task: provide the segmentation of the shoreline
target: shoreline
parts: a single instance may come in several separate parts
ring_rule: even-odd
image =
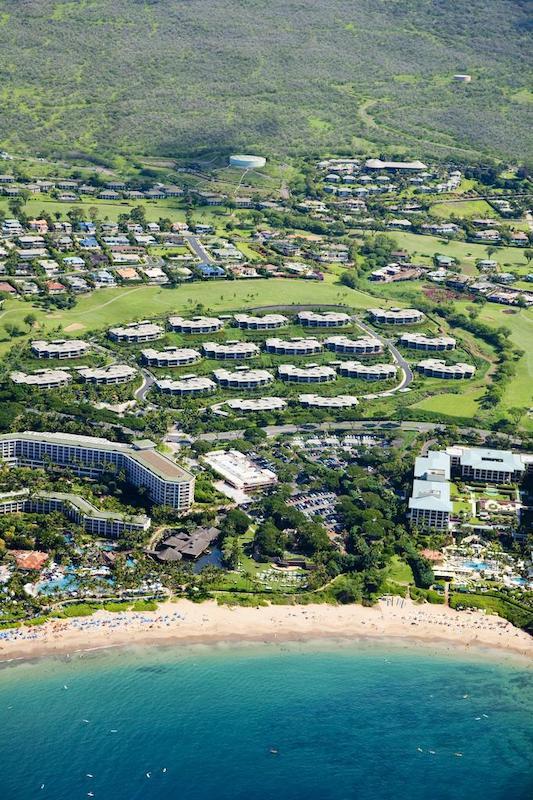
[[[531,662],[533,658],[533,637],[499,617],[476,612],[457,612],[445,606],[417,605],[411,601],[394,598],[371,607],[357,605],[337,606],[323,605],[247,607],[218,606],[214,600],[199,604],[186,600],[166,601],[153,612],[114,612],[98,611],[91,616],[50,621],[41,626],[23,627],[0,632],[10,638],[0,638],[0,665],[19,664],[29,660],[55,656],[76,655],[120,647],[223,644],[300,642],[314,640],[356,640],[412,643],[460,648],[466,652],[492,651],[520,657]]]

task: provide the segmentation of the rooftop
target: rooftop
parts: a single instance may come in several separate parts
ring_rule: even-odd
[[[413,482],[412,495],[409,501],[409,508],[414,509],[439,511],[452,513],[453,505],[450,499],[450,484],[446,481],[441,481],[423,480],[415,479]]]

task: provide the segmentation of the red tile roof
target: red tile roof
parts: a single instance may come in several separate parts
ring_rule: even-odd
[[[49,557],[48,553],[37,551],[10,550],[8,553],[15,558],[16,564],[18,568],[26,570],[41,570],[45,564]]]

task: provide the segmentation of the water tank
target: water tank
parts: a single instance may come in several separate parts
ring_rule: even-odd
[[[238,154],[240,155],[231,155],[229,161],[230,167],[241,169],[258,169],[264,167],[266,163],[266,158],[259,156]]]

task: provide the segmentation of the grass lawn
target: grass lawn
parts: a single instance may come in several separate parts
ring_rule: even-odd
[[[156,221],[161,217],[169,217],[174,221],[185,221],[185,211],[179,198],[171,198],[154,201],[143,200],[135,201],[108,201],[85,197],[73,203],[66,203],[55,200],[46,195],[33,195],[24,206],[24,212],[29,216],[37,216],[42,210],[53,216],[58,211],[65,220],[67,212],[78,207],[84,210],[89,219],[89,209],[93,207],[98,209],[98,215],[101,220],[108,219],[115,222],[120,214],[128,213],[135,207],[143,206],[147,221]],[[7,216],[12,216],[8,210],[8,198],[0,198],[0,209],[4,211]]]
[[[517,313],[508,313],[510,308],[493,304],[487,304],[483,309],[480,315],[480,320],[495,327],[506,326],[511,330],[511,340],[515,346],[525,351],[524,355],[517,363],[517,372],[505,391],[502,403],[504,408],[517,407],[532,407],[533,401],[533,309],[521,310]],[[533,418],[528,428],[533,431]],[[526,424],[524,419],[521,424]]]
[[[394,231],[392,235],[401,249],[406,249],[412,256],[416,255],[420,259],[430,260],[435,253],[451,256],[459,261],[462,266],[466,267],[465,272],[471,267],[471,273],[475,274],[475,262],[479,259],[488,258],[485,245],[452,240],[448,242],[437,237],[418,234]],[[512,247],[502,247],[496,249],[491,258],[495,259],[502,266],[507,266],[525,273],[531,271],[525,258],[523,249]]]
[[[430,214],[435,217],[448,219],[452,214],[460,218],[480,217],[478,218],[491,217],[497,215],[493,208],[484,200],[466,200],[459,202],[439,202],[430,207]]]
[[[438,394],[426,398],[414,404],[412,408],[439,413],[454,417],[475,417],[479,410],[478,402],[484,393],[484,389],[479,386],[470,390],[463,391],[459,394],[446,393]]]
[[[48,312],[33,308],[31,304],[20,299],[8,299],[0,312],[0,327],[7,322],[18,324],[22,329],[28,330],[22,319],[31,311],[37,318],[39,333],[45,334],[63,332],[72,336],[85,334],[91,330],[103,329],[112,325],[173,312],[193,313],[198,303],[203,303],[204,309],[219,312],[257,306],[283,304],[346,304],[356,309],[366,309],[374,299],[365,294],[334,283],[329,275],[323,283],[298,280],[259,279],[252,282],[236,281],[218,281],[189,284],[173,289],[144,285],[131,288],[102,289],[80,298],[73,309]],[[0,340],[0,354],[14,345],[14,340]],[[17,338],[19,343],[29,336]]]
[[[414,584],[414,579],[413,574],[410,566],[402,560],[399,556],[395,555],[391,560],[391,562],[388,568],[387,579],[404,584]]]

